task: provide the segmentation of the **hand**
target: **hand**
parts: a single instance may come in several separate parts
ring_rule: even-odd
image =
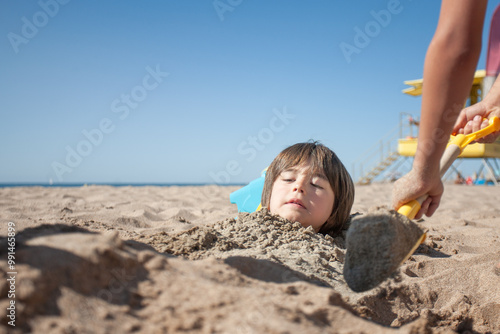
[[[489,125],[487,118],[490,118],[494,116],[500,117],[500,107],[488,105],[486,100],[485,100],[466,108],[461,111],[457,120],[454,126],[453,132],[467,135],[473,132],[475,132]],[[500,131],[497,131],[476,141],[480,143],[493,143],[500,135]]]
[[[394,209],[397,210],[403,205],[410,201],[418,198],[423,195],[428,194],[428,198],[422,203],[421,208],[416,214],[415,219],[419,219],[424,215],[429,217],[433,215],[436,210],[439,206],[441,197],[443,193],[444,189],[439,173],[419,172],[414,169],[412,169],[409,173],[396,181],[393,188],[393,198],[392,200]]]

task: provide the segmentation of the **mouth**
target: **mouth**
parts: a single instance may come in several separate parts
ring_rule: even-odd
[[[286,204],[290,204],[296,206],[298,206],[305,209],[305,207],[303,203],[298,199],[292,199],[287,202],[286,203]]]

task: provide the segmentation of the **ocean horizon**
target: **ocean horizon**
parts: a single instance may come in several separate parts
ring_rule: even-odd
[[[224,186],[243,186],[248,183],[230,183],[226,184],[208,183],[136,183],[132,182],[128,183],[116,183],[96,182],[74,183],[40,183],[18,182],[13,182],[11,183],[0,183],[0,188],[15,187],[77,187],[97,185],[100,186],[105,186],[122,187],[129,186],[136,187],[155,186],[159,187],[180,186],[180,187],[187,186],[207,186],[211,185]]]

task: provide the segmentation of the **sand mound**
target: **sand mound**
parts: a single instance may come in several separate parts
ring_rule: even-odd
[[[0,237],[0,271],[3,278],[0,282],[0,332],[67,333],[162,333],[439,333],[500,333],[500,278],[496,264],[500,259],[500,210],[494,205],[499,191],[488,187],[486,196],[477,188],[453,188],[453,198],[468,205],[456,205],[444,196],[442,212],[421,224],[428,232],[428,238],[394,276],[375,289],[359,294],[348,289],[342,275],[345,252],[344,235],[331,239],[264,212],[237,215],[231,205],[219,207],[233,189],[225,187],[202,189],[196,187],[176,188],[147,187],[143,188],[83,187],[79,188],[52,188],[0,189],[0,219],[16,222],[16,328],[8,325],[9,288],[6,237]],[[366,192],[381,193],[390,199],[390,186],[373,185],[356,190],[360,195],[353,211],[369,212]],[[118,218],[137,218],[151,227],[117,223]],[[176,214],[194,219],[190,222],[169,219]],[[6,236],[6,226],[0,226],[1,235]]]
[[[300,277],[312,283],[347,290],[341,275],[341,263],[338,259],[343,259],[346,252],[336,245],[333,238],[315,233],[312,228],[304,228],[297,222],[291,222],[276,216],[270,215],[266,209],[252,214],[244,213],[239,214],[238,219],[230,219],[210,225],[195,227],[187,231],[172,235],[164,233],[156,234],[136,240],[152,245],[156,250],[194,260],[212,257],[223,259],[238,257],[239,261],[229,261],[235,266],[240,266],[239,262],[244,262],[254,267],[263,262],[254,261],[251,259],[261,259],[280,264],[282,268],[289,268],[301,274]],[[290,282],[298,279],[287,270],[281,279],[273,279],[277,282]],[[255,268],[253,276],[259,276],[261,271],[265,274],[266,270]],[[343,237],[337,237],[337,243],[343,246]]]
[[[101,234],[63,225],[46,225],[31,229],[19,235],[22,242],[18,246],[16,313],[16,331],[40,333],[72,332],[85,333],[128,332],[218,332],[222,333],[247,332],[297,332],[322,333],[327,328],[331,328],[338,319],[353,323],[337,333],[353,333],[365,330],[376,333],[385,333],[385,329],[358,317],[355,309],[347,303],[340,293],[330,288],[308,283],[311,278],[278,262],[246,256],[228,256],[222,261],[210,256],[203,260],[191,261],[158,253],[144,246],[134,247],[135,243],[122,241],[116,233]],[[2,321],[6,326],[7,299],[1,299]],[[427,324],[417,323],[402,332],[425,328]],[[8,270],[6,263],[2,263],[0,269],[6,279]],[[6,294],[7,281],[3,279],[0,288]],[[310,232],[298,232],[308,236]],[[299,230],[296,225],[290,230]]]

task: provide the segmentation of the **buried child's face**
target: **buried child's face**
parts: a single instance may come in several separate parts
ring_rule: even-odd
[[[327,220],[331,214],[334,205],[335,195],[327,178],[323,173],[317,174],[311,174],[311,163],[293,167],[282,172],[275,181],[272,188],[269,208],[270,212],[292,221],[298,221],[305,227],[312,226],[317,233],[321,227]]]

